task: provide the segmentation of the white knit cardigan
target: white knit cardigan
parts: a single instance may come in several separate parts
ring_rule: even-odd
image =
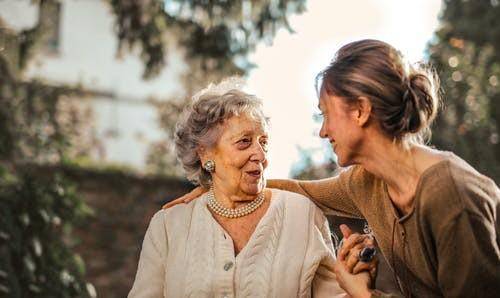
[[[205,195],[187,204],[181,204],[166,210],[159,211],[152,218],[144,239],[135,281],[128,298],[165,297],[327,297],[345,296],[343,292],[336,281],[332,266],[335,261],[328,223],[322,213],[309,199],[294,193],[278,190],[272,190],[272,197],[270,205],[248,242],[239,254],[235,257],[232,239],[216,221],[207,208],[207,196]]]

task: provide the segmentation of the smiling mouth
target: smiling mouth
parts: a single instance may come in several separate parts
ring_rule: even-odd
[[[333,140],[330,141],[333,151],[334,150],[335,152],[336,146],[336,142]]]
[[[256,171],[247,171],[246,173],[251,176],[254,177],[255,177],[257,178],[261,176],[262,171],[258,170],[254,170]]]

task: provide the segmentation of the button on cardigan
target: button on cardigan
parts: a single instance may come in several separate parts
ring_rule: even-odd
[[[133,298],[160,297],[335,297],[346,295],[336,281],[332,268],[335,260],[328,224],[322,212],[307,198],[294,193],[278,190],[272,190],[272,198],[268,209],[258,224],[248,242],[236,257],[232,240],[228,233],[217,223],[208,209],[206,194],[188,204],[182,204],[157,212],[152,218],[144,239],[135,281],[128,297]]]

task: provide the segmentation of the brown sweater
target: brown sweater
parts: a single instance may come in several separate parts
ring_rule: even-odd
[[[365,218],[372,229],[382,252],[394,273],[402,292],[408,297],[500,297],[500,191],[492,180],[480,174],[464,161],[450,153],[447,159],[432,166],[422,174],[416,192],[413,210],[403,217],[399,216],[388,195],[386,184],[359,166],[351,167],[335,177],[316,181],[270,180],[268,186],[300,193],[310,197],[326,213]]]

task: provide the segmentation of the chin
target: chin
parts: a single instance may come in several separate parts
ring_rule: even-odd
[[[261,182],[253,184],[247,185],[242,189],[248,194],[251,195],[256,195],[260,193],[264,190],[265,186],[265,182]]]
[[[337,163],[338,167],[343,168],[350,166],[349,165],[349,164],[338,162]]]
[[[338,154],[337,156],[337,164],[341,167],[347,167],[352,165],[352,164],[351,160],[346,160],[340,156]]]
[[[249,187],[247,191],[247,193],[252,195],[256,195],[262,192],[264,188],[260,186],[256,186],[254,187]]]

